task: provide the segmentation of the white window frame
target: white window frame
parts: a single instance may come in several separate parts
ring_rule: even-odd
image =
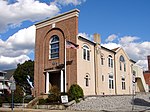
[[[82,49],[83,47],[82,55],[84,60],[89,61],[90,61],[90,56],[91,58],[90,54],[90,50],[88,46],[87,45],[83,45]]]
[[[125,90],[126,88],[125,82],[125,78],[120,79],[122,80],[122,90]]]
[[[49,59],[54,59],[59,58],[59,41],[59,37],[57,35],[53,35],[50,40],[49,45]],[[50,51],[53,49],[54,50],[58,49],[58,51],[53,53]],[[52,42],[52,41],[54,38],[58,38],[58,41],[56,41]],[[53,46],[54,44],[58,44],[58,46],[53,48],[52,48],[52,44]],[[53,54],[57,54],[58,56],[56,56],[52,57]]]
[[[113,59],[111,55],[109,55],[108,58],[108,67],[113,68]]]
[[[109,89],[114,89],[114,79],[113,75],[108,74],[110,75],[109,76],[108,85]]]

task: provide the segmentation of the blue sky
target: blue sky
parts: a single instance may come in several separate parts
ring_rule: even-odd
[[[77,8],[80,10],[79,21],[79,34],[87,38],[92,39],[92,35],[95,33],[99,33],[101,36],[101,41],[102,45],[106,47],[111,49],[120,46],[126,51],[130,58],[136,61],[140,65],[147,69],[147,55],[150,55],[150,0],[7,0],[1,0],[0,3],[0,63],[0,70],[12,68],[15,68],[18,63],[22,63],[26,60],[30,59],[34,60],[35,28],[34,24],[39,21],[52,17],[64,12]]]

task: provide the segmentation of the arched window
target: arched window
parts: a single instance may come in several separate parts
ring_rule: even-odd
[[[111,55],[109,55],[108,58],[108,66],[112,68],[113,68],[113,60]]]
[[[125,62],[125,60],[123,56],[121,54],[120,59],[120,61],[123,62]]]
[[[57,35],[53,35],[50,40],[50,44],[48,45],[50,45],[49,50],[49,57],[50,59],[59,58],[59,37]]]
[[[120,63],[120,70],[122,70],[122,64],[124,67],[124,71],[126,71],[126,65],[124,57],[121,55],[119,59]]]
[[[88,46],[86,45],[84,45],[83,48],[83,59],[86,60],[90,61],[90,50]]]
[[[85,86],[88,87],[89,85],[89,81],[90,79],[89,74],[86,74],[85,79]]]

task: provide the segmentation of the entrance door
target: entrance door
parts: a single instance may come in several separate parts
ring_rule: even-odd
[[[61,87],[60,83],[61,84],[60,78],[61,79],[60,77],[61,75],[60,71],[55,71],[57,72],[50,72],[49,75],[49,81],[50,83],[49,88],[50,90],[52,86],[57,86],[60,91],[60,85]]]

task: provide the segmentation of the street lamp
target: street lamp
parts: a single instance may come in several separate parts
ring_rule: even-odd
[[[12,112],[13,112],[13,105],[14,107],[13,100],[14,92],[16,89],[16,85],[14,80],[13,80],[10,86],[11,93],[12,95],[12,106],[11,104]]]

